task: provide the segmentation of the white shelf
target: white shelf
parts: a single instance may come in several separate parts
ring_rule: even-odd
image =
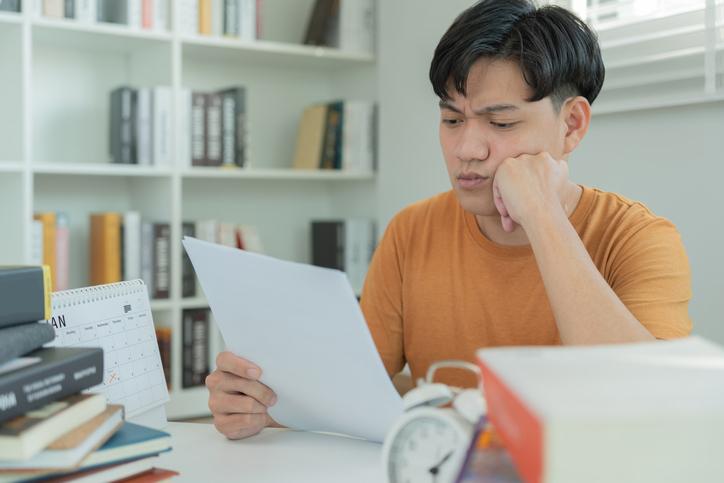
[[[32,20],[32,35],[34,40],[46,43],[80,49],[122,52],[131,52],[154,46],[167,44],[170,46],[173,37],[170,33],[148,30],[132,29],[126,26],[106,23],[82,23],[69,19],[56,19],[40,18]]]
[[[182,171],[183,178],[220,178],[224,179],[285,180],[371,180],[375,178],[374,172],[348,172],[336,170],[311,170],[277,169],[233,168],[200,167],[192,167]]]
[[[0,24],[22,24],[22,14],[13,12],[8,12],[2,11],[4,12],[0,12]]]
[[[66,175],[112,176],[147,177],[163,177],[170,176],[172,172],[171,168],[165,167],[144,166],[132,165],[82,163],[78,164],[52,163],[32,164],[32,173],[41,174]]]
[[[665,100],[658,99],[654,100],[646,100],[625,102],[609,103],[599,108],[594,104],[591,115],[596,116],[635,111],[664,108],[685,106],[715,102],[720,102],[724,101],[724,93],[719,94],[704,95]]]
[[[18,162],[6,162],[0,161],[0,173],[21,173],[23,170],[23,164]]]
[[[312,66],[343,64],[369,64],[375,61],[374,55],[366,53],[347,52],[331,48],[259,40],[250,42],[236,39],[196,36],[187,36],[182,38],[182,50],[184,54],[194,58],[242,61],[251,62],[266,61],[279,62],[288,65],[290,61],[297,65]]]

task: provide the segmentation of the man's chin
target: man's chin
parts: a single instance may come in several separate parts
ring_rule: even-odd
[[[482,192],[473,192],[454,189],[455,193],[462,208],[468,212],[478,216],[487,216],[500,215],[495,207],[491,194],[486,191]]]

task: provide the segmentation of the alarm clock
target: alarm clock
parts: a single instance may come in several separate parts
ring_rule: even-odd
[[[387,434],[383,446],[383,463],[388,483],[454,483],[463,463],[477,424],[481,417],[487,411],[483,396],[481,371],[477,366],[465,361],[447,360],[433,363],[428,370],[425,380],[420,378],[416,387],[403,396],[404,413],[393,425]],[[433,382],[435,371],[441,368],[457,368],[470,370],[478,376],[478,388],[463,390]],[[451,402],[452,407],[442,407]]]

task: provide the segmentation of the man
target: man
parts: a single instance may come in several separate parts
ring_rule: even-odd
[[[527,0],[483,0],[461,14],[441,39],[431,64],[430,81],[440,100],[440,141],[453,190],[407,207],[391,221],[371,263],[360,304],[386,369],[392,377],[408,363],[414,379],[421,377],[432,362],[443,359],[472,359],[476,348],[505,345],[620,343],[678,337],[689,334],[690,272],[685,252],[676,228],[641,205],[620,196],[577,185],[568,178],[567,159],[584,137],[590,124],[591,106],[604,80],[604,69],[595,34],[572,14],[558,7],[537,8]],[[262,369],[226,352],[218,357],[218,368],[207,380],[216,427],[229,438],[244,438],[273,423],[265,410],[276,401],[273,391],[258,381]],[[455,385],[471,385],[465,374],[441,373],[441,381]]]

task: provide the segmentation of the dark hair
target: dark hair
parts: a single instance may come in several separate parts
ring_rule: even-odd
[[[605,71],[596,34],[581,20],[566,9],[556,6],[546,6],[539,8],[530,0],[481,0],[460,14],[442,37],[435,51],[430,68],[430,78],[435,94],[443,100],[449,100],[448,83],[452,80],[455,90],[465,96],[465,85],[470,68],[480,58],[502,59],[517,61],[526,82],[533,90],[533,95],[528,100],[532,102],[540,100],[550,95],[557,110],[568,97],[580,95],[592,103],[597,96],[604,81]]]

